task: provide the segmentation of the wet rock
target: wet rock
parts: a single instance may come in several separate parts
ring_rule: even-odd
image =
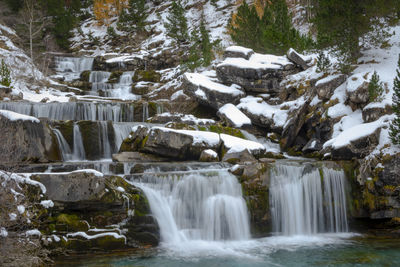
[[[303,148],[302,151],[305,153],[311,153],[319,151],[322,149],[322,145],[320,140],[316,138],[311,138]]]
[[[315,87],[317,93],[319,98],[325,101],[329,100],[332,96],[336,88],[338,87],[346,81],[347,77],[347,75],[341,74],[337,74],[339,75],[329,76],[316,82]]]
[[[240,152],[229,152],[224,155],[222,161],[232,163],[230,164],[235,164],[247,162],[257,162],[257,160],[247,149]]]
[[[56,138],[45,120],[40,121],[32,116],[32,120],[11,120],[0,114],[0,129],[2,129],[2,140],[0,143],[0,162],[5,163],[29,162],[42,163],[61,160],[61,156],[58,147]],[[21,114],[11,113],[18,116]]]

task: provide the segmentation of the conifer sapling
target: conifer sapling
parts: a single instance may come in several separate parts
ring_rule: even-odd
[[[395,79],[394,80],[394,85],[393,89],[394,91],[392,108],[394,112],[396,117],[395,117],[390,126],[390,130],[389,132],[392,143],[395,144],[400,145],[400,53],[399,56],[397,70],[397,75]]]

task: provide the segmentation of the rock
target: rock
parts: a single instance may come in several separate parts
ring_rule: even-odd
[[[350,101],[355,104],[360,104],[364,105],[368,103],[369,101],[369,96],[368,87],[369,83],[367,82],[363,82],[356,90],[352,91],[347,91],[347,95]]]
[[[218,79],[222,81],[225,84],[236,84],[244,88],[246,92],[257,93],[269,93],[276,94],[280,92],[280,87],[279,83],[284,79],[283,70],[280,66],[274,65],[265,65],[259,64],[259,68],[255,67],[248,61],[244,59],[235,58],[235,59],[229,58],[217,66],[217,73]]]
[[[25,116],[23,117],[29,120],[11,120],[0,114],[0,129],[2,129],[2,140],[0,143],[0,163],[14,163],[23,162],[42,163],[62,160],[61,159],[61,155],[57,144],[57,139],[45,120],[40,121],[33,117]],[[23,116],[17,113],[7,111],[7,113],[14,114],[14,116]]]
[[[232,58],[243,58],[248,60],[254,53],[255,52],[251,49],[239,46],[231,46],[227,48],[226,49],[224,52],[224,59],[227,58],[231,57]]]
[[[368,123],[371,122],[375,121],[384,115],[393,113],[392,112],[392,107],[388,105],[384,106],[386,107],[378,106],[368,107],[368,106],[363,109],[362,112],[363,121]]]
[[[207,77],[203,75],[195,73],[187,73],[184,75],[183,82],[184,92],[188,95],[195,99],[201,104],[212,108],[215,110],[217,110],[224,105],[228,103],[236,104],[239,103],[240,98],[244,96],[244,94],[238,87],[233,85],[229,87],[212,81]]]
[[[339,75],[329,76],[320,80],[316,82],[315,87],[317,93],[320,99],[324,100],[325,101],[329,100],[332,96],[336,88],[338,87],[346,81],[347,77],[347,75],[341,74],[337,74]]]
[[[0,99],[2,99],[6,97],[9,97],[11,92],[12,92],[11,88],[3,86],[4,85],[0,85]]]
[[[43,98],[40,102],[43,103],[47,103],[50,99],[47,97]]]
[[[142,153],[138,152],[120,152],[122,153],[114,154],[112,156],[112,160],[118,162],[158,162],[167,161],[168,159],[157,156]]]
[[[298,135],[305,121],[307,113],[307,110],[309,106],[310,100],[307,100],[302,106],[297,109],[293,110],[289,115],[283,130],[282,132],[281,145],[283,149],[287,149],[293,145],[298,137]]]
[[[232,104],[228,103],[222,107],[218,110],[217,114],[221,120],[225,122],[228,126],[242,128],[240,127],[250,126],[251,124],[251,120],[242,112],[235,106]]]
[[[316,138],[313,138],[309,140],[307,144],[303,147],[302,151],[305,153],[311,153],[319,151],[322,149],[322,145],[320,140]]]
[[[222,141],[222,153],[223,155],[225,150],[227,154],[240,155],[242,155],[241,153],[245,153],[243,155],[245,155],[247,150],[247,152],[248,152],[253,156],[257,158],[261,157],[265,154],[266,150],[266,148],[260,143],[229,135],[221,133],[220,137]],[[225,154],[223,158],[227,158],[225,156]]]
[[[163,113],[161,114],[157,114],[151,118],[149,122],[163,124],[171,122],[180,123],[188,125],[209,125],[217,123],[214,120],[210,119],[201,119],[194,116],[190,114],[174,113]]]
[[[132,80],[134,83],[139,82],[149,82],[156,83],[160,82],[161,76],[159,73],[153,70],[136,70]]]
[[[222,161],[232,163],[230,164],[235,164],[247,162],[257,162],[257,160],[247,149],[240,152],[229,152],[225,154],[222,160]]]
[[[219,160],[218,153],[213,150],[209,149],[205,150],[204,149],[201,153],[199,161],[204,162],[218,162]]]
[[[337,148],[331,147],[331,155],[332,159],[337,160],[350,160],[354,158],[363,158],[371,153],[376,146],[378,145],[381,128],[377,128],[372,134],[362,137],[356,140],[351,141],[349,145],[344,146]]]
[[[304,70],[308,69],[309,68],[308,63],[309,62],[312,60],[310,59],[307,60],[305,56],[301,55],[297,52],[294,49],[290,48],[287,53],[287,58],[299,66]]]

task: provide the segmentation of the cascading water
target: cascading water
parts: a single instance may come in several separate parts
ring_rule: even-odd
[[[144,112],[142,114],[143,120],[144,123],[148,118],[149,117],[148,104],[146,101],[145,103],[143,103],[142,111]]]
[[[346,203],[344,182],[345,178],[343,171],[332,170],[325,167],[312,169],[310,165],[300,166],[302,165],[277,164],[271,173],[270,196],[270,205],[274,231],[286,235],[306,235],[327,232],[348,232],[346,209]]]
[[[220,170],[216,171],[199,172],[193,171],[187,173],[171,174],[165,174],[161,177],[150,174],[144,174],[138,183],[134,183],[144,191],[149,201],[152,212],[156,218],[160,226],[162,242],[178,244],[177,243],[194,240],[220,241],[225,240],[246,240],[250,238],[249,221],[246,204],[242,196],[241,187],[236,178],[226,170]]]
[[[75,160],[83,160],[86,158],[85,153],[85,149],[84,149],[82,137],[78,124],[75,123],[73,129],[73,152],[72,159]]]
[[[98,136],[100,145],[101,143],[102,149],[102,158],[104,159],[111,158],[111,149],[108,131],[108,126],[107,122],[103,121],[99,121],[101,122],[98,122],[99,126],[99,132],[98,130],[99,138]]]
[[[55,133],[59,146],[62,156],[63,161],[67,161],[72,159],[72,153],[70,148],[67,142],[60,131],[57,129],[53,129],[54,134]]]
[[[73,57],[61,57],[57,56],[54,60],[55,66],[55,70],[62,73],[62,74],[67,81],[78,79],[81,72],[88,70],[91,70],[93,66],[94,58],[86,57],[81,57],[77,58]]]
[[[111,74],[110,72],[98,71],[92,71],[90,74],[89,78],[89,82],[92,83],[92,91],[107,90],[109,90],[113,88],[113,84],[109,83],[107,83],[109,78]]]

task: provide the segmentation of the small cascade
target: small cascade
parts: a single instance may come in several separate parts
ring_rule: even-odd
[[[72,159],[75,160],[85,160],[86,156],[85,149],[84,149],[82,137],[78,124],[75,123],[73,129],[73,152]]]
[[[92,83],[92,91],[97,91],[101,90],[103,91],[113,89],[113,84],[109,83],[107,83],[111,74],[110,72],[100,71],[93,71],[90,73],[89,82]]]
[[[314,168],[310,165],[300,165],[278,164],[271,172],[270,199],[270,205],[274,231],[286,235],[305,235],[329,232],[348,232],[346,209],[345,187],[344,185],[345,177],[344,172],[330,169],[323,167],[320,169]]]
[[[74,102],[58,103],[54,102],[48,103],[13,102],[0,102],[0,109],[8,110],[22,114],[37,117],[44,117],[55,120],[72,120],[76,121],[83,120],[89,120],[93,121],[98,120],[103,121],[110,120],[116,122],[134,122],[134,105],[131,103],[116,103],[102,102],[98,103],[82,102]]]
[[[141,96],[133,94],[132,95],[131,89],[132,91],[132,78],[134,74],[134,72],[124,72],[120,77],[120,79],[118,83],[114,85],[113,90],[108,92],[106,92],[106,96],[126,100],[138,100],[142,97]]]
[[[99,136],[99,144],[101,144],[101,148],[102,156],[103,159],[107,159],[111,158],[111,153],[112,155],[110,142],[109,138],[108,125],[106,121],[99,121],[99,132],[98,130]]]
[[[156,107],[157,111],[156,109],[157,114],[161,114],[164,113],[164,108],[163,103],[158,103],[157,102]]]
[[[53,131],[56,136],[59,146],[62,156],[63,161],[67,161],[72,159],[72,153],[70,148],[67,142],[60,131],[57,129],[53,129]]]
[[[142,118],[143,116],[143,122],[146,122],[149,116],[148,105],[148,104],[149,103],[145,102],[142,107],[143,113]]]
[[[115,145],[115,152],[118,152],[121,145],[124,139],[128,137],[128,136],[132,131],[132,127],[136,124],[132,123],[113,123],[114,133],[115,137],[114,141]]]
[[[236,178],[226,170],[214,170],[201,172],[191,171],[177,174],[169,173],[164,173],[156,174],[146,173],[140,178],[140,182],[136,183],[145,193],[149,201],[150,207],[160,226],[162,241],[169,243],[178,243],[193,240],[222,241],[223,240],[245,240],[250,238],[249,221],[246,204],[242,196],[242,192],[241,187]]]
[[[91,70],[93,66],[94,58],[88,57],[62,57],[56,56],[54,60],[55,65],[55,69],[57,72],[61,72],[65,78],[65,80],[69,81],[80,78],[79,77],[81,72],[88,70]]]

